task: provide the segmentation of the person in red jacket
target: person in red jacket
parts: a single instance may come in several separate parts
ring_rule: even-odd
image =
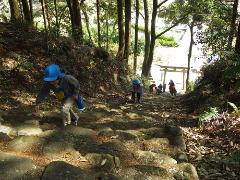
[[[177,91],[176,90],[175,85],[173,81],[174,80],[170,80],[169,85],[169,91],[172,96],[176,96]]]

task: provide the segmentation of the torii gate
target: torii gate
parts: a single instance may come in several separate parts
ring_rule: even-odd
[[[166,77],[166,73],[169,72],[182,72],[183,74],[183,91],[185,88],[185,82],[186,84],[185,79],[185,73],[187,73],[187,71],[188,67],[184,67],[170,66],[165,66],[159,65],[161,69],[159,70],[164,72],[164,76],[163,76],[161,76],[161,80],[162,82],[162,77],[163,77],[163,83],[165,83]]]

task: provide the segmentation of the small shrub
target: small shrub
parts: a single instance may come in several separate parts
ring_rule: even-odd
[[[213,119],[217,118],[218,116],[218,108],[216,107],[210,107],[209,110],[205,111],[200,115],[199,116],[198,123],[199,121],[199,126],[201,126],[204,124],[202,123],[208,122]]]

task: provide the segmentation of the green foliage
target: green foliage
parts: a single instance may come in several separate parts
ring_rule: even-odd
[[[142,32],[146,31],[145,30],[145,27],[142,25],[138,25],[138,30]],[[134,25],[133,26],[134,28]]]
[[[174,37],[172,36],[162,35],[159,40],[156,41],[157,46],[158,45],[170,47],[178,47],[179,45],[176,41]],[[138,28],[139,31],[143,32],[145,31],[145,27],[141,25],[139,25]],[[159,32],[155,33],[157,34],[161,33]],[[134,28],[134,25],[131,26]]]
[[[231,159],[236,162],[239,162],[240,164],[240,151],[238,150],[234,152],[231,154]]]
[[[240,62],[239,64],[240,57],[239,55],[233,52],[225,52],[220,55],[221,59],[220,59],[213,63],[209,65],[205,65],[202,69],[203,73],[203,80],[208,82],[210,84],[219,89],[223,89],[227,90],[232,89],[237,92],[240,92]]]
[[[193,91],[195,87],[195,83],[191,81],[188,83],[188,87],[186,87],[187,92],[189,92]]]
[[[19,55],[18,58],[17,57],[19,63],[18,64],[16,67],[16,69],[25,70],[27,70],[33,67],[33,64],[30,62],[29,62],[27,57],[23,55]]]
[[[228,103],[234,110],[231,114],[235,116],[239,116],[240,114],[240,108],[237,107],[234,103],[228,102]]]
[[[144,51],[144,47],[145,43],[144,39],[140,38],[142,39],[138,39],[138,44],[137,55],[139,55]],[[133,54],[134,52],[134,46],[135,42],[133,41],[131,41],[130,54]]]
[[[209,27],[205,29],[202,37],[201,42],[204,42],[205,46],[205,51],[208,51],[211,47],[212,52],[214,53],[225,50],[226,47],[228,42],[229,29],[232,15],[231,13],[232,11],[232,5],[218,1],[211,1],[213,2],[209,4],[209,16],[207,17],[206,26]]]
[[[170,36],[162,35],[158,41],[157,39],[157,44],[160,44],[161,46],[174,47],[178,47],[179,45],[175,40],[173,36]]]
[[[218,115],[218,108],[216,107],[211,107],[206,111],[204,111],[201,115],[200,113],[198,121],[200,126],[205,122],[207,122],[211,120],[212,119],[216,118]]]

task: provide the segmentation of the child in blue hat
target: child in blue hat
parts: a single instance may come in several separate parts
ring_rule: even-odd
[[[40,103],[44,100],[51,90],[53,91],[58,99],[62,101],[62,107],[61,111],[63,123],[63,127],[64,126],[71,124],[71,115],[75,118],[74,124],[77,125],[79,117],[76,112],[74,106],[76,106],[78,110],[82,112],[85,108],[85,105],[83,99],[80,95],[79,93],[80,89],[80,87],[79,83],[77,79],[71,75],[66,75],[62,73],[58,65],[54,64],[50,64],[52,65],[47,66],[44,71],[44,84],[41,89],[37,96],[36,101],[35,111],[38,112]]]
[[[143,93],[143,87],[138,79],[136,79],[132,81],[132,99],[134,103],[141,103],[141,97]]]

